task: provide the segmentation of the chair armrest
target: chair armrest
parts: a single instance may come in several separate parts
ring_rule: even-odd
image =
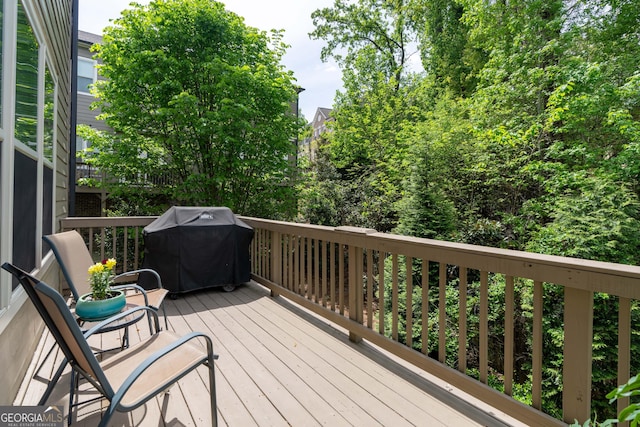
[[[210,337],[204,333],[198,332],[192,332],[181,337],[172,343],[158,350],[145,359],[124,381],[113,397],[112,401],[119,402],[129,389],[142,373],[160,359],[189,341],[198,338],[204,338],[206,342],[207,352],[206,360],[212,361],[218,359],[218,355],[213,353],[213,345]],[[167,385],[177,381],[180,378],[176,378],[167,384]],[[152,391],[152,393],[156,393],[157,391]],[[213,369],[212,365],[209,369]],[[204,357],[202,363],[205,361]]]
[[[146,290],[140,286],[136,284],[127,284],[123,285],[119,285],[111,286],[110,288],[114,290],[122,290],[133,289],[139,292],[143,295],[145,306],[149,306]]]
[[[106,326],[110,324],[136,312],[137,311],[144,310],[148,311],[153,314],[154,319],[154,323],[156,332],[160,330],[159,327],[159,322],[157,312],[154,308],[146,306],[137,306],[133,308],[116,314],[100,322],[94,326],[84,333],[85,338],[89,337],[95,333],[98,332]]]
[[[152,274],[155,278],[157,283],[157,287],[159,288],[163,288],[161,278],[159,274],[154,270],[150,269],[137,269],[139,270],[134,270],[125,272],[115,276],[114,280],[116,280],[126,278],[130,276],[137,276],[141,273],[147,273]]]

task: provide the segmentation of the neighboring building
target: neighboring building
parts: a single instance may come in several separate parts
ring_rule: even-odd
[[[60,218],[66,217],[69,209],[69,149],[72,103],[71,90],[72,0],[18,0],[0,2],[0,31],[2,55],[0,122],[0,263],[8,261],[23,269],[34,273],[40,278],[54,286],[59,286],[59,270],[51,252],[42,242],[42,236],[57,231]],[[12,404],[42,333],[44,325],[23,289],[3,269],[0,273],[0,350],[0,406]]]
[[[90,106],[94,102],[95,98],[90,92],[90,88],[99,78],[97,67],[98,62],[93,59],[94,53],[90,51],[92,45],[102,43],[102,36],[82,31],[78,31],[78,50],[77,48],[78,62],[77,91],[77,124],[85,124],[100,130],[106,130],[110,128],[102,121],[97,120],[96,117],[101,112],[98,110],[91,110]],[[85,142],[78,138],[76,145],[77,151],[87,147]]]
[[[331,114],[333,109],[318,107],[313,120],[310,124],[312,131],[311,136],[304,140],[301,149],[302,153],[307,156],[313,161],[315,159],[317,150],[319,145],[324,139],[325,133],[331,130],[327,127],[327,123],[334,120]]]
[[[316,113],[312,122],[312,141],[321,139],[323,133],[327,132],[327,122],[334,120],[331,116],[332,109],[319,107],[316,112]]]
[[[97,67],[98,62],[93,59],[94,54],[91,50],[91,46],[102,43],[102,36],[78,30],[78,47],[77,51],[78,59],[77,92],[77,124],[85,124],[99,130],[109,130],[108,126],[102,121],[97,120],[96,116],[100,114],[100,109],[92,110],[91,105],[96,99],[90,92],[90,88],[99,78]],[[101,188],[76,185],[75,216],[103,216],[107,207],[107,193]],[[82,162],[82,158],[76,157],[76,180],[80,178],[102,178],[101,172]],[[77,135],[76,140],[76,152],[80,153],[90,145]]]

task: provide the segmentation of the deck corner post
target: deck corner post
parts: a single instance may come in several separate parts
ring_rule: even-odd
[[[593,292],[574,288],[566,287],[564,297],[564,352],[563,377],[563,418],[566,423],[573,423],[576,419],[580,425],[590,418],[591,406],[592,353],[593,333]]]
[[[363,266],[363,249],[350,245],[348,255],[349,253],[349,319],[362,324],[363,322]],[[357,343],[362,342],[362,337],[350,330],[349,335],[350,341]]]

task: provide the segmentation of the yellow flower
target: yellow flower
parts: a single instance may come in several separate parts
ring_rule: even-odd
[[[106,299],[114,276],[114,269],[116,265],[116,259],[111,258],[97,263],[88,268],[89,278],[88,280],[92,291],[92,296],[94,300]]]
[[[90,275],[96,274],[100,273],[104,271],[104,267],[102,263],[97,263],[89,267],[88,271]]]

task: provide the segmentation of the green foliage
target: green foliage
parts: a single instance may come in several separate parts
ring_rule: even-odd
[[[321,53],[323,61],[332,56],[343,67],[348,70],[364,70],[362,61],[365,57],[370,64],[376,64],[364,74],[365,78],[380,72],[386,81],[394,81],[396,89],[400,87],[405,65],[408,60],[409,45],[415,38],[415,31],[407,13],[409,7],[402,2],[395,2],[375,0],[361,0],[357,2],[350,2],[343,0],[335,0],[333,7],[316,10],[312,14],[313,23],[316,28],[310,34],[311,38],[324,40],[326,44]]]
[[[486,60],[486,56],[481,49],[471,46],[469,38],[470,34],[467,24],[462,20],[465,10],[461,2],[454,0],[425,0],[413,2],[409,9],[418,32],[418,39],[421,45],[422,62],[429,76],[433,80],[435,85],[454,96],[464,96],[472,93],[477,83],[477,76],[478,72]]]
[[[417,91],[420,79],[408,70],[412,46],[411,42],[416,38],[415,28],[407,11],[409,7],[401,2],[381,2],[377,0],[364,0],[356,3],[337,0],[332,7],[315,11],[312,15],[316,29],[309,35],[313,38],[326,40],[322,53],[322,58],[334,57],[343,70],[344,91],[337,96],[331,133],[328,134],[327,155],[338,175],[339,186],[345,190],[336,210],[344,213],[338,216],[342,224],[375,228],[380,231],[391,231],[398,222],[397,203],[402,193],[403,170],[408,150],[407,140],[400,131],[405,124],[421,114]],[[315,204],[311,199],[308,204]]]
[[[299,185],[299,191],[300,199],[298,208],[299,220],[315,224],[331,226],[344,223],[344,213],[342,209],[346,202],[346,192],[340,181],[340,176],[335,167],[328,159],[325,151],[321,148],[316,155],[316,160],[313,164],[303,163],[302,174]]]
[[[618,387],[605,396],[610,399],[609,403],[613,403],[620,398],[631,398],[640,395],[640,375],[637,375],[629,379],[627,383]],[[630,427],[637,427],[640,423],[640,403],[632,402],[618,414],[618,422],[630,422]]]
[[[540,229],[528,243],[527,250],[549,254],[622,263],[635,264],[640,261],[638,257],[640,241],[640,203],[636,194],[629,190],[625,185],[611,181],[605,177],[580,177],[580,181],[575,184],[575,190],[569,190],[562,196],[557,198],[550,214],[553,220]]]
[[[327,208],[324,218],[337,224],[361,225],[411,235],[627,264],[639,264],[640,218],[640,8],[635,0],[540,1],[426,0],[396,2],[336,0],[334,7],[316,11],[314,37],[327,41],[323,56],[335,56],[344,71],[344,91],[337,97],[334,110],[336,121],[322,162],[305,188],[313,189],[314,212]],[[561,418],[562,388],[564,295],[560,286],[545,284],[543,339],[543,411]],[[593,411],[601,417],[612,415],[604,396],[616,383],[614,368],[616,299],[599,293],[594,296]],[[456,367],[458,287],[455,271],[450,273],[444,302],[438,301],[437,285],[430,276],[429,354],[437,353],[437,304],[444,304],[447,320],[447,364]],[[391,318],[391,293],[385,285],[385,312],[387,327],[397,321],[398,339],[405,340],[406,299],[413,301],[413,346],[419,349],[421,291],[418,269],[414,264],[413,295],[406,295],[403,265],[399,266],[398,319]],[[517,362],[514,396],[530,402],[531,341],[516,342]],[[502,279],[492,277],[489,284],[491,354],[500,354]],[[530,336],[532,309],[532,283],[516,283],[517,338]],[[474,329],[478,278],[470,274],[468,292],[468,370],[473,373],[478,331]],[[410,51],[398,36],[418,43],[425,74],[409,74],[402,55]],[[490,355],[490,383],[500,388],[500,360]],[[632,324],[639,322],[638,306],[632,305]],[[394,276],[386,262],[385,284]],[[637,353],[634,331],[631,351]]]
[[[135,5],[104,31],[103,45],[97,46],[97,58],[103,61],[99,72],[107,79],[97,82],[95,92],[103,119],[115,131],[92,140],[95,149],[88,158],[115,179],[116,183],[128,187],[141,184],[148,188],[161,181],[157,187],[175,203],[186,204],[225,205],[240,213],[268,217],[291,216],[295,203],[289,159],[294,153],[292,141],[299,131],[299,122],[290,112],[290,103],[295,99],[296,91],[292,74],[283,69],[280,61],[285,49],[280,32],[267,33],[245,25],[242,18],[224,9],[223,3],[206,0],[154,0],[146,6]]]

